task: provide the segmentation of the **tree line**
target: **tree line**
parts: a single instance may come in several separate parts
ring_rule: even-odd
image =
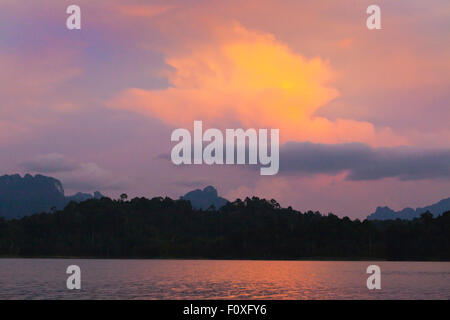
[[[260,199],[256,197],[230,202],[219,210],[194,210],[189,201],[158,197],[152,199],[136,198],[129,201],[123,196],[120,201],[107,198],[89,200],[79,203],[71,202],[64,209],[48,213],[41,213],[13,220],[0,219],[0,256],[23,257],[59,257],[138,258],[197,258],[220,259],[345,259],[428,260],[450,260],[450,211],[435,218],[428,212],[411,221],[403,220],[371,221],[352,220],[347,217],[340,218],[333,214],[323,215],[318,212],[301,212],[288,208],[283,208],[274,200]]]

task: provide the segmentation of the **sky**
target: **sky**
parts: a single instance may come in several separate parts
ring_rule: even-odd
[[[167,195],[175,199],[193,189],[214,185],[221,196],[230,200],[252,196],[278,200],[281,205],[363,219],[378,206],[388,206],[395,210],[428,205],[450,196],[450,2],[446,0],[376,0],[381,9],[381,31],[366,28],[367,7],[376,2],[360,0],[327,1],[275,0],[185,0],[181,1],[87,0],[68,1],[54,0],[1,0],[0,8],[0,174],[27,173],[49,175],[61,180],[67,193],[100,191],[113,198],[124,192],[130,197]],[[193,129],[193,120],[202,120],[204,128],[278,128],[280,132],[280,172],[273,176],[262,176],[250,166],[174,166],[168,156],[174,144],[169,139],[175,128]],[[66,8],[73,3],[81,7],[82,30],[68,30]]]

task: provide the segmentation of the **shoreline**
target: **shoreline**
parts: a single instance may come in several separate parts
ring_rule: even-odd
[[[67,256],[0,256],[0,260],[15,259],[20,259],[35,260],[40,259],[76,260],[170,260],[213,261],[276,261],[295,262],[293,261],[304,262],[310,261],[319,262],[321,261],[326,262],[366,262],[370,261],[383,262],[450,262],[450,260],[398,260],[376,259],[351,259],[329,258],[314,258],[292,259],[273,259],[239,258],[200,258],[196,257],[188,258],[166,257],[145,258],[145,257],[122,258],[112,257],[89,257]]]

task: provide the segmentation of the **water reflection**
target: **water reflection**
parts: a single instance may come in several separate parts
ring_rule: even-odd
[[[192,260],[94,260],[50,259],[0,259],[0,299],[41,299],[45,298],[64,299],[450,299],[450,262],[382,262],[310,261],[266,261]],[[82,272],[82,291],[70,291],[66,289],[66,267],[72,264],[80,265]],[[382,271],[382,289],[369,291],[366,287],[366,267],[371,264],[378,264]]]

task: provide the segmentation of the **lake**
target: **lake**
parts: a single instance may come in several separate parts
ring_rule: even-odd
[[[253,261],[231,260],[107,260],[85,259],[0,259],[0,299],[446,299],[450,299],[450,262],[417,262],[319,261]],[[368,290],[366,284],[367,277],[366,270],[371,263],[381,267],[381,290]],[[78,265],[81,269],[81,290],[68,290],[66,286],[67,275],[66,268],[70,265]]]

